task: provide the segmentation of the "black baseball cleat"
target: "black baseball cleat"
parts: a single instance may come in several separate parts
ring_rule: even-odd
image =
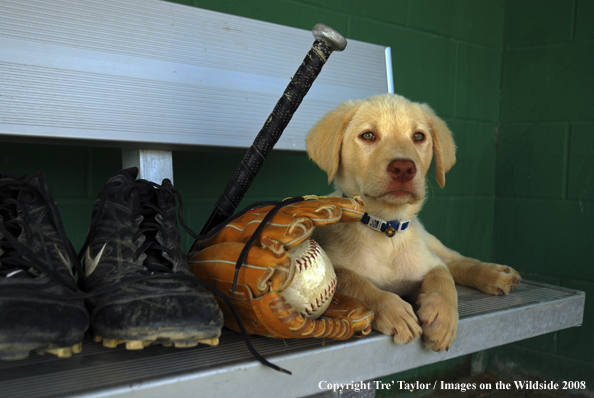
[[[179,196],[168,179],[164,179],[161,186],[145,180],[136,180],[138,169],[132,168],[121,171],[107,182],[101,191],[93,207],[91,226],[87,239],[78,257],[84,256],[84,290],[91,296],[87,301],[91,319],[91,328],[97,342],[102,341],[105,347],[114,347],[124,342],[127,349],[140,349],[152,343],[182,347],[192,347],[199,343],[217,345],[223,323],[223,316],[212,294],[197,283],[197,279],[188,267],[186,255],[181,248],[180,237],[177,225],[176,200]]]
[[[54,354],[60,357],[68,357],[80,351],[83,336],[89,325],[89,318],[84,299],[74,279],[71,262],[80,270],[80,263],[63,227],[53,196],[45,182],[44,174],[40,172],[34,175],[18,178],[12,174],[0,173],[0,359],[21,359],[27,357],[31,351]]]

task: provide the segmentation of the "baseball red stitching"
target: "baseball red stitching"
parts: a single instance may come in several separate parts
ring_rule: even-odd
[[[302,271],[307,270],[310,265],[315,262],[317,258],[320,254],[320,248],[318,244],[314,241],[310,239],[308,242],[309,246],[308,250],[304,256],[300,259],[296,260],[299,272],[304,272]]]
[[[337,284],[337,280],[335,276],[329,285],[319,297],[315,299],[316,303],[311,303],[310,305],[311,309],[307,308],[305,310],[307,315],[312,315],[316,311],[322,307],[328,300],[332,298],[335,292]],[[305,316],[304,314],[301,315]]]

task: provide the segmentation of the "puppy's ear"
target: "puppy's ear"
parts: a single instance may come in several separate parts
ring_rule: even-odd
[[[438,117],[427,104],[420,105],[430,120],[431,126],[431,132],[433,140],[433,149],[435,165],[436,180],[442,189],[445,185],[445,174],[454,164],[456,160],[456,147],[454,142],[452,133],[449,129],[444,121]]]
[[[358,103],[351,101],[347,101],[334,110],[325,115],[312,129],[309,133],[306,139],[307,150],[310,158],[323,170],[328,174],[328,183],[330,184],[334,178],[339,166],[340,158],[340,152],[345,130],[359,107]]]

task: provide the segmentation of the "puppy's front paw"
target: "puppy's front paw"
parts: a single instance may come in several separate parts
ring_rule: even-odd
[[[452,297],[445,297],[443,293],[436,291],[430,291],[425,293],[420,294],[416,303],[419,307],[417,312],[423,331],[423,343],[429,348],[435,351],[440,352],[444,350],[448,350],[456,337],[458,321],[457,299]]]
[[[397,295],[389,292],[383,292],[382,296],[374,306],[375,319],[372,325],[374,329],[384,334],[393,336],[395,343],[402,344],[408,343],[418,338],[422,333],[422,329],[414,312],[412,306]]]
[[[477,288],[485,293],[495,295],[500,295],[509,294],[521,282],[521,277],[518,272],[511,267],[492,263],[481,263],[477,265],[479,270],[480,276]]]

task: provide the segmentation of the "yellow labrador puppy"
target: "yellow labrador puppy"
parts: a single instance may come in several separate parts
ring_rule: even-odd
[[[386,94],[356,101],[348,101],[326,115],[312,130],[306,139],[309,156],[327,173],[329,183],[334,180],[337,195],[363,198],[367,213],[362,223],[342,223],[326,228],[316,228],[314,237],[332,259],[338,278],[338,291],[363,301],[375,312],[374,330],[393,336],[396,343],[407,343],[422,336],[423,344],[436,351],[448,350],[456,335],[458,321],[457,296],[454,282],[496,295],[509,293],[520,281],[520,275],[510,267],[489,263],[465,257],[447,248],[436,238],[427,232],[417,217],[426,197],[426,175],[433,158],[437,182],[442,188],[445,184],[445,174],[455,163],[455,146],[451,132],[443,121],[425,104],[414,103],[399,95]]]

